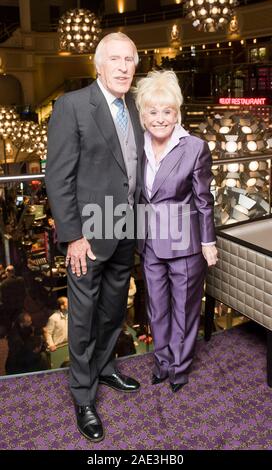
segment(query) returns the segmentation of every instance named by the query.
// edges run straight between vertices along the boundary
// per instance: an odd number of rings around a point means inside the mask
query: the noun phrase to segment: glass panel
[[[6,178],[0,178],[0,288],[0,375],[29,372],[67,366],[69,362],[69,356],[67,340],[67,315],[63,300],[67,295],[67,279],[64,256],[58,249],[57,238],[46,193],[43,174],[35,178],[30,177]],[[123,326],[123,330],[117,343],[114,353],[116,357],[146,352],[152,348],[151,339],[147,325],[144,292],[144,282],[142,278],[139,259],[135,254],[135,263],[132,274],[127,306],[127,316]],[[50,318],[56,310],[61,331],[56,337],[50,327]],[[57,302],[61,298],[62,305]]]
[[[58,248],[55,228],[47,198],[43,174],[34,177],[30,176],[6,177],[0,178],[0,283],[0,375],[7,373],[20,373],[66,366],[69,359],[67,337],[63,336],[56,348],[49,347],[48,335],[45,330],[51,315],[57,310],[61,310],[57,300],[67,296],[67,280],[64,257]],[[211,189],[215,198],[215,219],[217,225],[233,223],[270,214],[271,198],[270,182],[271,172],[271,158],[257,156],[253,159],[215,161],[213,166],[214,178]],[[128,299],[126,320],[115,350],[116,357],[144,352],[152,350],[152,340],[147,323],[144,282],[142,277],[139,257],[135,254],[135,260]],[[18,318],[24,326],[23,335],[27,339],[23,355],[18,342]],[[67,321],[66,310],[62,308],[62,322]],[[8,359],[8,346],[16,352]]]
[[[263,62],[267,60],[267,48],[265,47],[255,47],[257,48],[252,48],[249,50],[249,54],[250,62]]]
[[[271,213],[271,191],[270,187],[271,171],[271,160],[262,158],[255,157],[254,160],[243,160],[229,159],[226,163],[214,162],[213,168],[214,178],[212,182],[211,190],[215,200],[215,222],[217,226],[235,223],[260,217],[265,216]]]

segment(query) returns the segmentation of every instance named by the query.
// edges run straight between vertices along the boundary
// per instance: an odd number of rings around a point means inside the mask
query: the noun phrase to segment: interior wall
[[[22,87],[20,81],[15,77],[11,75],[0,75],[0,105],[23,105],[23,96]]]
[[[84,56],[85,57],[62,57],[64,58],[57,57],[45,58],[36,62],[36,70],[34,79],[35,99],[36,104],[40,103],[58,88],[63,85],[64,81],[71,78],[89,76],[95,77],[95,70],[88,57]]]

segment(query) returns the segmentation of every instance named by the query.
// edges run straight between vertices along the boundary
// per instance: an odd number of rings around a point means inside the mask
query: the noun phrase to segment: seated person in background
[[[1,298],[5,312],[6,316],[8,316],[11,325],[13,321],[15,321],[18,315],[22,313],[26,294],[25,283],[23,277],[19,276],[16,276],[14,266],[8,265],[5,271],[7,277],[1,283],[0,289],[1,291]]]
[[[30,314],[28,313],[21,313],[18,317],[9,333],[8,334],[9,345],[16,345],[21,346],[25,341],[28,337],[34,334],[34,328],[32,322],[32,318]]]
[[[67,297],[58,297],[58,303],[59,309],[53,313],[50,317],[46,326],[44,329],[44,334],[48,349],[52,352],[56,350],[58,346],[68,341],[68,301]]]
[[[123,326],[122,330],[117,340],[114,352],[115,357],[119,357],[131,355],[136,354],[136,350],[133,337],[131,333],[127,330],[127,326],[126,321],[123,325]]]
[[[9,333],[7,337],[8,343],[8,355],[5,368],[7,374],[21,373],[24,372],[23,353],[24,348],[25,344],[29,337],[34,335],[34,329],[32,324],[32,320],[31,316],[27,313],[21,313],[18,317]]]
[[[31,336],[26,340],[22,354],[22,360],[24,368],[24,372],[32,372],[42,370],[46,370],[51,368],[50,362],[46,353],[43,349],[43,338],[40,336]]]

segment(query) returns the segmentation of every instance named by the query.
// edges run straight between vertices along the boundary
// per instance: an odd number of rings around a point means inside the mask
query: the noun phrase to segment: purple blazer
[[[151,205],[153,215],[152,226],[156,228],[156,237],[152,239],[153,248],[157,257],[166,259],[193,255],[202,251],[201,242],[208,243],[216,240],[213,208],[214,200],[210,190],[210,184],[213,178],[211,169],[212,163],[211,154],[207,143],[199,138],[190,135],[181,138],[179,143],[163,160],[154,180],[151,197],[148,196],[145,186],[147,159],[144,154],[142,170],[142,188],[140,203],[146,206]],[[143,252],[147,235],[146,218],[142,213],[138,217],[138,252]],[[170,227],[171,222],[173,228],[177,227],[181,235],[177,237],[178,233],[174,230],[174,237]],[[161,224],[164,234],[160,236],[159,219],[163,220]],[[173,214],[169,209],[172,204],[176,205]]]

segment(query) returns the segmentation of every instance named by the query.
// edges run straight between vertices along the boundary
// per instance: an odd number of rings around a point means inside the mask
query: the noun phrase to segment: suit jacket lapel
[[[143,155],[141,169],[141,189],[144,196],[147,201],[151,200],[150,199],[146,189],[146,180],[147,162],[147,158],[145,154],[145,152]]]
[[[100,131],[108,145],[109,148],[123,172],[127,175],[126,169],[123,156],[122,151],[113,120],[112,116],[102,92],[95,81],[90,87],[91,93],[90,104],[91,102],[91,112],[98,127],[99,127]]]
[[[134,101],[133,97],[131,93],[127,93],[125,97],[126,103],[129,113],[133,128],[136,143],[138,160],[142,159],[143,145],[144,139],[143,135],[143,131],[141,127],[139,119],[138,114]]]
[[[186,137],[182,137],[179,144],[164,158],[158,171],[155,177],[153,185],[150,200],[154,197],[160,187],[183,156],[185,151],[184,147]]]
[[[140,185],[141,179],[141,165],[143,153],[144,143],[144,137],[137,110],[135,104],[134,99],[131,93],[127,93],[125,98],[131,121],[133,128],[136,145],[137,151],[137,180]]]

